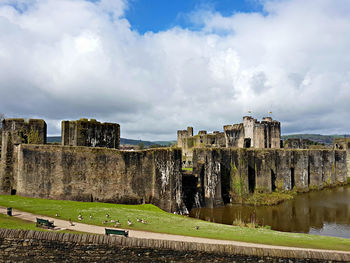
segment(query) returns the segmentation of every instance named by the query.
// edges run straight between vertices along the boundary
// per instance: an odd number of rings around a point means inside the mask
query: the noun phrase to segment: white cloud
[[[219,13],[207,10],[191,13],[192,20],[202,26],[202,30],[194,31],[178,27],[157,33],[149,32],[143,35],[133,31],[124,16],[129,3],[119,0],[104,0],[100,2],[57,0],[8,1],[0,0],[0,86],[1,98],[0,111],[10,116],[41,117],[47,120],[50,133],[59,133],[57,121],[63,119],[76,119],[82,117],[91,117],[100,120],[121,123],[122,137],[149,139],[171,139],[176,137],[176,130],[193,124],[196,129],[221,130],[223,125],[241,121],[241,117],[251,109],[255,116],[261,117],[272,111],[273,117],[282,121],[283,130],[287,132],[309,131],[345,133],[350,130],[350,123],[346,122],[350,110],[348,103],[350,96],[350,8],[347,0],[321,0],[316,3],[310,0],[266,1],[264,5],[266,14],[240,13],[225,18]]]

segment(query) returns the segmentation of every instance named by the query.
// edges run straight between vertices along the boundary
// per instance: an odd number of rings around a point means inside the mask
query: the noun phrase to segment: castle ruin
[[[289,149],[281,148],[280,139],[280,123],[269,118],[265,118],[260,122],[250,117],[243,117],[243,123],[224,126],[224,132],[212,132],[200,131],[197,135],[193,135],[193,127],[178,132],[177,147],[130,151],[119,150],[120,138],[120,125],[115,123],[101,123],[94,120],[62,121],[62,145],[46,144],[46,124],[44,120],[4,119],[3,124],[0,169],[0,194],[17,194],[22,196],[58,199],[107,202],[132,204],[151,203],[169,212],[183,213],[194,207],[212,207],[239,202],[245,197],[257,192],[267,193],[293,190],[302,192],[340,184],[345,184],[350,176],[350,139],[339,139],[335,140],[333,149]],[[183,172],[182,167],[190,167],[193,171]]]
[[[101,123],[94,120],[62,121],[62,145],[46,144],[46,124],[44,120],[4,119],[3,124],[2,149],[0,167],[0,194],[17,194],[23,196],[54,199],[107,202],[133,204],[151,203],[169,212],[183,213],[186,209],[182,201],[181,150],[168,148],[139,151],[124,151],[118,150],[120,139],[119,124]]]
[[[276,149],[280,148],[281,142],[280,122],[274,120],[270,117],[264,117],[261,122],[249,116],[245,116],[243,119],[243,123],[231,125],[225,125],[224,128],[226,147],[251,148],[272,148]]]
[[[224,125],[224,132],[215,131],[211,134],[204,131],[199,131],[198,135],[193,136],[193,128],[189,127],[185,130],[181,130],[177,131],[177,146],[182,149],[183,157],[183,165],[188,168],[193,166],[193,150],[196,148],[208,147],[213,148],[213,147],[226,148],[234,147],[241,148],[270,148],[277,149],[281,147],[281,141],[280,122],[274,120],[270,117],[264,117],[261,122],[249,116],[245,116],[243,119],[243,123],[231,125]]]

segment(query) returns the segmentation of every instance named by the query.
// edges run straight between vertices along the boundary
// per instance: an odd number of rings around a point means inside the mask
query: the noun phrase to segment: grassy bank
[[[22,219],[11,216],[12,217],[2,214],[0,214],[0,228],[14,229],[27,230],[46,231],[52,231],[45,229],[36,227],[36,223],[30,221],[22,220]],[[68,230],[60,230],[57,232],[72,233],[84,233],[82,232]]]
[[[0,214],[0,228],[16,229],[29,230],[37,230],[35,223],[28,221],[23,220],[18,218],[12,217],[2,214]]]
[[[289,192],[284,193],[280,192],[264,193],[255,193],[251,195],[250,195],[241,202],[248,205],[256,205],[260,206],[269,205],[276,205],[282,203],[283,201],[290,200],[294,198],[296,194],[296,192],[289,191],[291,192]]]
[[[114,223],[103,224],[103,220],[107,220],[106,214],[110,214],[108,220],[119,220],[122,228],[174,234],[201,237],[267,244],[289,246],[350,251],[350,239],[346,239],[311,235],[279,232],[261,228],[257,229],[217,224],[186,217],[167,213],[152,205],[126,205],[99,203],[81,202],[27,198],[16,196],[8,196],[0,195],[0,206],[11,207],[24,211],[54,217],[57,212],[60,219],[71,219],[76,222],[80,213],[83,217],[82,223],[112,227]],[[146,220],[146,224],[136,221],[137,218]],[[132,225],[128,226],[127,222],[128,218],[132,221]],[[195,226],[199,227],[198,231]]]

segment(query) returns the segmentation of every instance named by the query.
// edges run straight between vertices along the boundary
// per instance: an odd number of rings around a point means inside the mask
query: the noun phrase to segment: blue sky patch
[[[137,31],[142,34],[148,31],[156,32],[163,31],[176,26],[183,28],[188,28],[192,30],[199,30],[198,25],[194,25],[189,18],[189,15],[194,12],[202,10],[208,10],[221,13],[224,16],[230,16],[235,13],[239,12],[243,12],[247,13],[252,12],[263,12],[261,2],[258,0],[131,0],[129,3],[129,8],[126,12],[125,18],[130,22],[132,29]]]

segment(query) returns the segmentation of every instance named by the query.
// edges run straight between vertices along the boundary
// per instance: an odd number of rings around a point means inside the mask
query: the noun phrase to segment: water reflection
[[[287,201],[277,206],[265,207],[260,207],[233,205],[212,209],[206,208],[192,209],[189,216],[213,222],[228,224],[232,224],[233,220],[241,220],[247,223],[255,219],[259,224],[268,225],[274,230],[290,232],[297,232],[350,238],[350,186],[340,187],[307,193],[298,195],[294,200]]]

